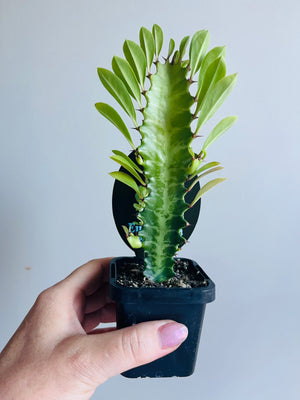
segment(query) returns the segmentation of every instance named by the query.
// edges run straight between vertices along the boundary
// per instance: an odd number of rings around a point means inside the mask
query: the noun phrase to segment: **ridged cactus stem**
[[[173,257],[183,240],[180,230],[187,225],[183,215],[188,207],[184,200],[186,189],[184,185],[192,159],[189,149],[193,136],[190,126],[192,119],[190,108],[194,101],[189,91],[189,83],[186,77],[186,69],[182,68],[181,63],[170,64],[167,60],[166,64],[158,64],[158,70],[151,78],[151,87],[146,96],[147,100],[147,106],[144,112],[144,121],[140,131],[142,140],[139,151],[144,161],[143,165],[145,178],[148,183],[149,196],[145,200],[145,209],[139,214],[144,224],[140,236],[143,241],[143,246],[145,253],[145,275],[157,281],[161,281],[173,277]]]

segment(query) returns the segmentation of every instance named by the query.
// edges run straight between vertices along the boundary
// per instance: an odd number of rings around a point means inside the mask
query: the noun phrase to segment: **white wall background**
[[[169,396],[176,400],[190,393],[202,400],[275,400],[299,398],[300,341],[299,294],[299,152],[300,140],[299,95],[299,1],[247,0],[185,1],[167,0],[89,1],[0,0],[0,37],[1,49],[0,82],[1,137],[0,152],[0,307],[1,327],[0,348],[4,345],[17,327],[40,291],[64,277],[77,266],[92,258],[110,255],[126,255],[131,253],[118,237],[111,214],[111,191],[113,183],[108,174],[115,167],[109,157],[113,148],[129,150],[119,134],[94,108],[95,101],[111,101],[98,79],[96,71],[97,66],[109,67],[113,54],[121,55],[124,38],[137,39],[140,26],[151,28],[153,23],[161,24],[166,37],[177,39],[206,27],[211,33],[211,46],[227,44],[228,73],[239,72],[238,84],[217,117],[233,114],[239,115],[238,123],[209,151],[209,159],[221,161],[228,181],[212,191],[203,199],[200,221],[182,255],[197,260],[217,284],[217,301],[208,305],[196,372],[191,378],[158,380],[129,380],[119,376],[112,379],[97,390],[93,399],[139,399],[142,389],[144,400]]]

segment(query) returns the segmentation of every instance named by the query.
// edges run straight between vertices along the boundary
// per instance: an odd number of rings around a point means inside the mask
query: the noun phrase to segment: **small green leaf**
[[[199,158],[194,158],[194,155],[191,163],[187,171],[188,175],[194,175],[195,172],[199,166],[201,162],[201,159]]]
[[[210,88],[205,97],[199,115],[196,130],[195,132],[196,134],[203,124],[207,122],[223,103],[228,96],[232,90],[236,82],[237,78],[237,74],[233,74],[219,80],[214,86]]]
[[[114,154],[124,158],[137,172],[142,173],[144,172],[139,168],[139,166],[135,164],[135,162],[130,159],[126,154],[121,151],[117,150],[112,150],[112,151]]]
[[[127,60],[125,60],[117,56],[114,56],[112,60],[112,67],[114,72],[122,81],[126,87],[131,96],[137,101],[140,107],[142,107],[141,98],[141,94],[140,87],[134,72],[131,67]]]
[[[144,187],[140,187],[140,192],[142,196],[143,199],[147,197],[148,197],[149,193],[149,189],[143,186]]]
[[[137,249],[142,247],[142,243],[139,237],[140,236],[130,235],[127,238],[127,240],[130,245],[133,249]]]
[[[218,46],[216,47],[215,47],[209,51],[208,51],[203,60],[203,62],[201,66],[202,70],[206,70],[209,65],[216,59],[220,57],[221,57],[225,58],[226,52],[226,47],[224,46]]]
[[[237,117],[235,116],[230,116],[221,120],[214,128],[208,136],[203,145],[202,150],[203,151],[205,152],[208,146],[214,142],[230,128],[231,128],[237,119]]]
[[[123,50],[125,57],[129,63],[133,70],[139,83],[141,84],[142,88],[144,88],[144,84],[146,75],[146,58],[144,53],[140,46],[134,42],[130,40],[126,40],[123,46]]]
[[[213,167],[215,167],[221,164],[218,162],[210,162],[208,163],[207,163],[201,167],[194,173],[189,177],[189,180],[205,171]]]
[[[161,28],[156,24],[154,24],[152,29],[152,33],[154,38],[155,44],[155,54],[157,59],[158,59],[163,43],[163,32]]]
[[[178,50],[176,50],[173,56],[172,63],[173,64],[177,64],[180,58],[180,54]]]
[[[127,237],[129,235],[129,231],[127,227],[124,225],[122,225],[123,230],[125,233]]]
[[[141,156],[138,152],[136,152],[135,159],[138,164],[142,166],[144,162],[143,161],[142,157]]]
[[[187,46],[189,40],[189,36],[187,36],[183,38],[180,44],[179,51],[180,56],[180,60],[182,60],[186,52]]]
[[[184,60],[186,61],[183,61],[181,65],[183,69],[184,68],[187,68],[189,64],[189,60]]]
[[[109,105],[105,103],[100,103],[100,102],[95,104],[96,109],[106,118],[114,125],[119,129],[131,146],[134,150],[136,148],[134,145],[129,132],[125,124],[119,114],[114,109],[114,108]]]
[[[225,77],[226,73],[226,65],[224,59],[221,57],[219,57],[210,64],[205,73],[202,83],[201,87],[199,87],[196,95],[197,99],[197,107],[196,105],[195,115],[197,115],[200,109],[204,99],[209,89],[217,82],[221,79]]]
[[[195,185],[198,182],[204,177],[211,173],[224,169],[223,168],[222,166],[218,166],[214,168],[212,168],[210,169],[205,172],[204,172],[197,177],[188,188],[187,192],[189,192]]]
[[[111,158],[111,159],[119,164],[124,168],[131,174],[132,174],[134,178],[140,182],[144,187],[145,185],[145,183],[140,176],[136,171],[131,165],[131,164],[127,162],[127,160],[120,156],[117,155],[109,157]]]
[[[140,212],[144,210],[145,208],[144,204],[136,203],[134,203],[133,206],[136,210]]]
[[[114,171],[116,172],[111,172],[110,175],[115,179],[119,181],[132,188],[138,195],[141,199],[140,191],[138,186],[134,179],[126,173],[119,171]]]
[[[201,88],[203,79],[205,75],[207,69],[211,63],[215,60],[220,57],[222,57],[225,59],[226,50],[225,46],[219,46],[210,50],[205,56],[201,65],[201,69],[198,78],[198,88]]]
[[[174,50],[175,46],[175,41],[171,38],[169,42],[168,54],[167,59],[169,59],[169,58],[172,54]]]
[[[208,47],[210,38],[209,36],[209,32],[206,30],[200,30],[194,34],[191,41],[189,53],[191,72],[191,77],[199,70],[201,65],[202,61],[203,60]]]
[[[150,73],[151,66],[154,58],[155,48],[155,44],[154,39],[152,34],[149,30],[144,27],[142,27],[139,33],[140,45],[144,52],[146,57],[148,70]]]
[[[103,68],[98,68],[98,74],[101,81],[103,85],[121,106],[124,110],[131,118],[136,126],[137,126],[135,110],[129,94],[125,86],[119,77],[118,77],[112,72]]]
[[[206,192],[218,184],[226,180],[226,178],[217,178],[205,184],[198,192],[193,201],[190,205],[190,208],[194,206]]]

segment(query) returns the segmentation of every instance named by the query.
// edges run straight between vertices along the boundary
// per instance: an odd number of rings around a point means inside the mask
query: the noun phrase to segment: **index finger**
[[[80,291],[84,292],[86,296],[88,296],[95,292],[98,288],[109,281],[109,267],[112,257],[105,258],[97,259],[92,260],[81,266],[74,271],[61,282],[73,290]]]

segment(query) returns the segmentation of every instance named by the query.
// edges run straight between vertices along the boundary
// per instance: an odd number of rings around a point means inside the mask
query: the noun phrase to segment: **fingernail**
[[[187,338],[188,334],[188,330],[186,326],[175,322],[171,322],[161,326],[158,331],[161,345],[161,348],[164,349],[174,347],[179,345]]]

